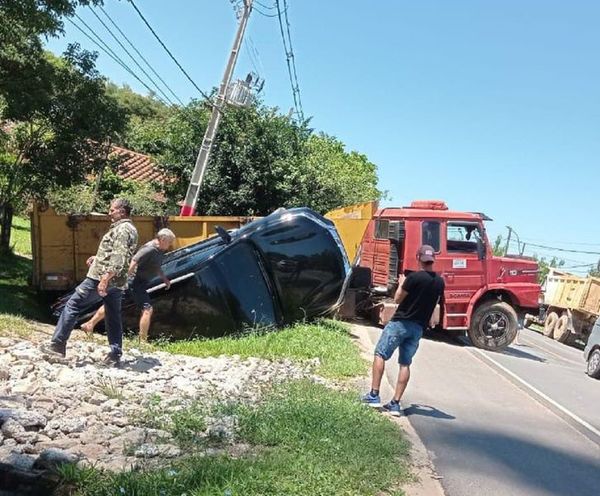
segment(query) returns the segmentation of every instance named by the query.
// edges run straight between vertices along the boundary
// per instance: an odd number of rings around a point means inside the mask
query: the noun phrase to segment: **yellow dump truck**
[[[59,215],[52,208],[34,204],[31,219],[33,270],[32,283],[37,288],[44,291],[63,291],[71,288],[85,277],[87,270],[86,259],[95,254],[101,238],[111,224],[108,216],[99,214],[79,215]],[[188,217],[172,216],[166,217],[134,216],[133,220],[138,230],[140,245],[153,238],[161,227],[169,227],[177,236],[175,248],[183,247],[214,235],[216,225],[228,230],[237,228],[255,219],[255,217],[231,216],[196,216]],[[376,201],[337,209],[325,215],[334,222],[346,249],[349,260],[353,262],[366,227],[377,207]]]
[[[544,292],[544,301],[545,319],[543,319],[544,335],[551,337],[560,342],[579,339],[586,343],[594,323],[600,314],[600,279],[592,277],[584,278],[557,270],[553,268],[546,277]]]

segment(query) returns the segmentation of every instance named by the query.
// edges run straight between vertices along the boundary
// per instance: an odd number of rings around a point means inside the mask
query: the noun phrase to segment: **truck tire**
[[[591,377],[596,379],[600,379],[600,349],[595,349],[590,355],[587,362],[587,366],[586,371],[587,375]]]
[[[514,309],[507,303],[495,300],[483,303],[475,311],[471,320],[471,324],[467,332],[470,339],[475,347],[493,351],[501,351],[508,347],[516,337],[518,329],[518,324],[517,315]]]
[[[568,327],[569,321],[568,315],[561,315],[558,319],[554,327],[553,337],[556,341],[564,343],[568,340],[571,333]]]
[[[553,311],[548,314],[545,320],[543,334],[548,337],[553,337],[555,327],[559,317],[557,313]]]

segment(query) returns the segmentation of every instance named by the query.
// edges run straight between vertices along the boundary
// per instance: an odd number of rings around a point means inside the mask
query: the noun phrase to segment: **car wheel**
[[[567,315],[562,315],[557,321],[554,327],[554,331],[553,336],[554,339],[559,342],[564,343],[568,340],[570,335],[570,331],[568,327],[569,320]]]
[[[544,327],[543,334],[548,337],[552,337],[553,335],[555,326],[559,318],[558,314],[555,312],[550,312],[547,316],[544,323]]]
[[[592,352],[588,358],[587,367],[586,371],[587,375],[593,378],[600,379],[600,349],[597,349]]]
[[[515,311],[508,303],[496,301],[490,301],[484,303],[475,311],[471,320],[471,325],[467,332],[470,339],[474,346],[484,349],[494,351],[500,351],[508,347],[516,337],[518,326],[517,315]]]

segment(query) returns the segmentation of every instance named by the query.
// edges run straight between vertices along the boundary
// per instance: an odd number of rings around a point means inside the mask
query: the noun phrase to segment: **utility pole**
[[[180,216],[190,216],[194,215],[200,187],[202,183],[224,106],[225,106],[227,97],[227,91],[235,66],[241,46],[244,34],[252,8],[252,4],[253,0],[244,0],[244,6],[241,13],[238,28],[215,103],[213,106],[211,115],[194,168],[184,202],[180,212]]]

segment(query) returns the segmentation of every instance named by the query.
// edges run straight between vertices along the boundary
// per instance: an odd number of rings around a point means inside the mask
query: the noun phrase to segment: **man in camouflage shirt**
[[[129,202],[123,199],[116,199],[111,202],[109,212],[112,223],[109,230],[102,238],[96,256],[90,257],[87,261],[89,268],[86,278],[77,288],[64,307],[50,343],[42,347],[43,352],[64,357],[66,353],[66,345],[81,310],[94,298],[96,293],[102,297],[106,311],[106,323],[108,340],[111,349],[105,360],[105,364],[118,364],[122,353],[122,339],[123,333],[121,313],[122,294],[127,285],[127,274],[130,263],[138,242],[138,233],[129,217],[131,210]]]

